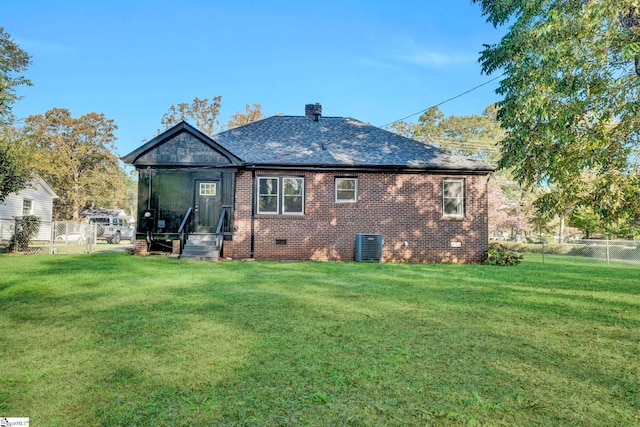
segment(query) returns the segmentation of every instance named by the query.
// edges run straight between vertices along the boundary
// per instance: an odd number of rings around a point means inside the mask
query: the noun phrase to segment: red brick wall
[[[255,176],[305,176],[305,215],[299,216],[256,215],[254,223],[255,244],[253,256],[258,259],[279,259],[354,260],[356,233],[381,234],[384,240],[383,262],[433,262],[476,263],[484,261],[488,243],[487,202],[487,175],[405,174],[381,173],[354,173],[271,171],[257,171]],[[250,171],[244,171],[237,174],[234,226],[238,228],[225,255],[237,258],[250,258],[252,178]],[[465,178],[465,217],[461,220],[442,218],[442,180],[447,177]],[[335,204],[334,199],[334,177],[358,176],[358,202],[354,204]],[[276,239],[286,239],[286,245],[276,245]]]

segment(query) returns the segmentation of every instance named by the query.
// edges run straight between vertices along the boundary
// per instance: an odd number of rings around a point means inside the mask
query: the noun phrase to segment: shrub
[[[486,264],[493,265],[505,266],[512,265],[517,265],[521,263],[523,257],[521,253],[509,248],[501,243],[495,242],[491,242],[488,250]]]
[[[11,252],[20,251],[26,251],[28,248],[30,240],[37,235],[40,227],[40,218],[32,215],[28,215],[20,218],[16,218],[15,230],[7,249]]]

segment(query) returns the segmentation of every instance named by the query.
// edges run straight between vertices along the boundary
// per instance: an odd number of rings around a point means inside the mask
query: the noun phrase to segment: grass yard
[[[588,259],[554,256],[527,255],[522,265],[515,267],[464,265],[396,265],[392,264],[239,262],[195,263],[160,257],[134,257],[123,254],[96,254],[92,255],[26,256],[0,255],[0,417],[29,417],[33,426],[171,426],[244,425],[376,426],[385,425],[625,426],[640,425],[640,267],[611,265]]]

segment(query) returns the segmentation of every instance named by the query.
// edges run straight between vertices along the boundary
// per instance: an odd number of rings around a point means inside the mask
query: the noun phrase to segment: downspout
[[[150,166],[148,166],[147,169],[147,173],[149,181],[148,186],[148,198],[147,209],[150,210],[151,208],[152,187],[152,174]]]
[[[255,240],[255,206],[256,200],[255,196],[256,180],[255,169],[252,169],[252,178],[251,201],[251,217],[250,252],[250,258],[254,258]]]
[[[149,178],[148,187],[148,197],[147,210],[151,210],[152,185],[152,172],[150,166],[147,167],[148,180]],[[146,238],[147,244],[147,250],[149,251],[151,250],[152,232],[148,230],[147,229],[147,234]],[[153,218],[154,222],[155,222],[156,218]]]

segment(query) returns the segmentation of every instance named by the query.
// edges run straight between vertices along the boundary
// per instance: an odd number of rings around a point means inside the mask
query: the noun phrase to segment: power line
[[[458,150],[472,152],[480,151],[489,154],[500,154],[500,147],[494,144],[490,144],[491,141],[474,139],[464,139],[440,137],[426,137],[417,139],[418,141],[432,145],[436,145],[447,150]]]
[[[384,128],[393,124],[394,123],[405,120],[409,118],[422,113],[426,111],[431,108],[438,107],[448,102],[463,96],[498,79],[506,73],[503,73],[483,83],[461,93],[457,95],[447,99],[437,104],[417,112],[409,115],[400,119],[395,120],[382,126],[378,126],[381,128]]]

